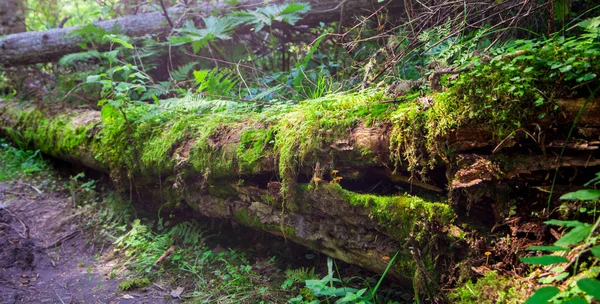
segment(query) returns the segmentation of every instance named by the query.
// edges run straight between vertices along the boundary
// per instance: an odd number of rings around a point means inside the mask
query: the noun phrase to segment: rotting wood
[[[133,186],[138,198],[147,201],[171,201],[189,206],[200,215],[234,221],[246,226],[282,236],[336,258],[379,272],[385,269],[387,262],[382,258],[400,250],[402,259],[413,259],[412,253],[404,248],[406,237],[413,233],[421,233],[424,239],[451,243],[453,238],[442,231],[452,231],[449,215],[439,215],[450,210],[447,205],[441,204],[415,210],[402,205],[402,199],[420,208],[422,201],[409,196],[385,197],[359,193],[370,189],[345,190],[333,177],[330,182],[298,185],[298,200],[283,203],[275,158],[271,154],[261,161],[266,163],[258,173],[241,176],[232,172],[230,176],[220,177],[218,183],[205,177],[206,173],[189,167],[190,152],[197,140],[191,135],[171,149],[172,157],[181,159],[170,171],[143,175],[135,172]],[[466,126],[449,134],[445,140],[455,147],[463,147],[453,152],[469,155],[466,160],[440,166],[437,170],[445,170],[449,180],[433,179],[427,182],[412,182],[414,186],[435,193],[458,189],[463,191],[487,185],[493,188],[500,182],[511,180],[526,188],[528,180],[524,175],[534,172],[547,172],[556,168],[582,168],[600,165],[598,150],[585,151],[567,145],[567,150],[571,153],[556,164],[554,155],[544,155],[536,136],[515,137],[514,144],[492,153],[498,142],[473,126]],[[63,137],[82,128],[84,137],[78,145],[56,148],[57,142],[28,141],[30,145],[56,157],[107,172],[111,172],[111,165],[106,163],[94,153],[109,147],[99,147],[103,127],[99,112],[84,110],[62,110],[60,128],[38,124],[35,119],[19,119],[20,111],[33,111],[14,102],[4,101],[0,105],[0,133],[6,135],[20,134],[22,141],[33,134],[43,134],[50,139]],[[366,172],[377,173],[376,177],[396,183],[412,183],[406,176],[395,176],[389,158],[389,122],[366,127],[363,123],[357,123],[344,134],[328,139],[315,154],[323,164],[334,162],[338,176],[345,176],[341,183],[351,178],[365,178]],[[235,124],[217,128],[218,135],[208,137],[208,148],[216,150],[232,150],[240,144],[240,129]],[[406,268],[394,269],[389,274],[405,282],[411,270]],[[438,244],[422,243],[420,250],[429,254]],[[297,168],[306,174],[313,174],[309,163]],[[500,207],[493,205],[493,218],[501,218]],[[460,142],[484,142],[476,149]],[[559,137],[548,130],[547,142],[555,141]],[[378,199],[391,199],[388,204],[376,205]],[[584,126],[588,131],[595,127],[592,121]],[[259,123],[252,123],[253,129],[266,127]],[[397,209],[377,211],[384,206]],[[529,153],[516,149],[521,144]],[[447,265],[446,261],[431,267]],[[386,218],[387,213],[398,217]],[[572,115],[565,109],[565,116]],[[479,197],[473,194],[472,201]],[[352,205],[353,196],[357,197]]]

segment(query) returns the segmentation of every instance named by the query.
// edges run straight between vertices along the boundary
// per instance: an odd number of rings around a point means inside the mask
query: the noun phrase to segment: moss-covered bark
[[[600,123],[588,117],[578,136],[580,145],[572,147],[569,163],[556,164],[539,160],[539,156],[561,147],[558,141],[569,126],[566,122],[576,109],[574,100],[557,119],[536,121],[537,133],[526,128],[516,129],[512,135],[500,137],[478,119],[451,121],[453,113],[444,116],[446,97],[433,97],[438,105],[425,112],[418,102],[397,104],[377,102],[384,98],[380,92],[367,92],[334,95],[294,105],[275,106],[260,110],[245,107],[224,111],[218,102],[199,102],[189,106],[173,107],[171,102],[133,106],[126,109],[127,120],[119,110],[106,105],[101,112],[63,109],[59,111],[3,101],[0,105],[0,132],[21,144],[38,149],[47,154],[109,173],[116,183],[126,189],[133,187],[157,205],[173,208],[189,206],[201,215],[233,220],[243,225],[277,234],[345,261],[379,272],[384,271],[390,256],[401,251],[391,274],[399,278],[447,273],[455,259],[452,248],[458,245],[461,258],[466,257],[463,229],[470,229],[472,222],[461,223],[461,229],[453,224],[457,217],[455,210],[478,216],[473,220],[491,224],[506,217],[515,207],[515,200],[503,200],[513,189],[528,189],[531,180],[524,175],[560,167],[581,167],[598,164],[595,139]],[[518,187],[496,185],[507,180]],[[587,141],[586,150],[581,150],[582,139]],[[446,203],[445,193],[450,193],[450,201]],[[420,196],[405,194],[412,191]]]
[[[391,257],[400,250],[399,258],[391,274],[398,278],[413,277],[416,265],[407,244],[408,239],[418,240],[429,270],[434,271],[438,266],[434,250],[439,242],[448,242],[447,236],[438,229],[452,224],[454,213],[447,204],[399,193],[389,196],[366,194],[346,190],[339,184],[345,180],[359,180],[365,176],[367,168],[384,168],[388,165],[386,131],[388,123],[375,117],[366,123],[370,107],[380,94],[371,92],[326,98],[290,108],[269,110],[261,112],[251,111],[236,115],[228,112],[207,114],[184,110],[168,110],[152,105],[129,108],[125,119],[120,112],[107,106],[101,112],[68,110],[51,115],[44,109],[3,102],[0,107],[0,133],[52,156],[110,173],[114,181],[128,189],[130,184],[158,205],[174,208],[189,206],[201,215],[233,220],[243,225],[273,233],[345,261],[382,273]],[[382,169],[391,174],[392,169]]]

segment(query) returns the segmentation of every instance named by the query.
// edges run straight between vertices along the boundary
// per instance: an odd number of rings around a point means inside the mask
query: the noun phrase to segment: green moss
[[[89,150],[94,147],[90,141],[89,135],[94,132],[93,130],[97,127],[98,123],[78,124],[75,118],[76,114],[64,115],[66,114],[60,114],[53,117],[49,116],[45,112],[32,108],[6,108],[2,114],[7,118],[13,119],[17,122],[13,128],[6,130],[16,143],[24,147],[34,147],[44,153],[57,157],[61,157],[67,160],[72,159],[76,159],[82,151]]]
[[[248,212],[247,210],[243,209],[234,213],[234,217],[238,223],[239,223],[246,226],[256,228],[261,227],[262,223],[261,225],[260,218],[257,216],[251,216]]]
[[[236,153],[239,169],[240,167],[240,173],[249,174],[258,173],[260,170],[260,161],[267,156],[270,151],[267,149],[272,149],[272,145],[274,141],[274,130],[269,128],[270,129],[247,129],[243,131]]]
[[[136,289],[144,288],[149,286],[153,283],[147,278],[134,278],[129,280],[121,282],[118,286],[119,289],[123,291],[128,291]]]
[[[353,109],[350,115],[359,119],[363,120],[366,126],[370,126],[376,122],[382,120],[386,120],[396,107],[395,103],[385,103],[373,102],[375,103],[363,104],[358,106]]]
[[[207,187],[208,192],[210,195],[218,198],[229,199],[238,195],[238,193],[235,188],[233,188],[230,184],[224,183],[220,183],[218,184],[212,184]]]
[[[461,286],[452,291],[448,296],[449,300],[453,303],[475,304],[480,303],[522,303],[528,296],[530,292],[526,286],[519,286],[519,283],[512,279],[500,276],[496,271],[487,271],[483,278],[478,279],[476,282],[468,281]]]
[[[329,147],[335,139],[347,137],[351,128],[357,125],[362,118],[356,115],[363,114],[366,107],[383,98],[383,94],[375,91],[367,91],[353,94],[334,94],[313,100],[305,101],[283,116],[276,126],[275,147],[279,156],[279,173],[283,181],[284,192],[292,188],[297,168],[306,165],[308,161],[316,162],[319,158],[319,153]]]
[[[264,231],[281,232],[282,228],[280,225],[272,224],[265,224],[261,223],[260,218],[255,215],[250,215],[247,210],[243,209],[233,213],[236,221],[242,225]],[[283,226],[283,231],[287,237],[295,237],[295,231],[293,227]]]
[[[443,226],[451,223],[455,219],[455,214],[452,208],[445,203],[429,202],[419,197],[406,194],[402,195],[388,196],[381,196],[369,194],[360,194],[343,189],[337,184],[326,184],[321,186],[331,191],[335,191],[349,204],[353,206],[363,207],[369,210],[372,217],[380,224],[388,229],[399,239],[404,239],[414,232],[419,222],[430,222],[435,221]]]

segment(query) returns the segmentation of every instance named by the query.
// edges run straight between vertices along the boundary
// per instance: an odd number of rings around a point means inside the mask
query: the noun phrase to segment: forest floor
[[[157,259],[166,249],[159,249],[155,255],[129,255],[125,249],[116,245],[119,235],[126,235],[134,219],[140,219],[148,227],[156,227],[156,213],[149,214],[141,207],[124,200],[134,217],[117,224],[112,216],[98,217],[102,212],[117,213],[116,207],[105,204],[114,191],[106,176],[93,172],[81,173],[83,169],[66,163],[55,163],[42,159],[38,152],[20,150],[4,143],[0,137],[0,303],[260,303],[283,303],[304,293],[304,280],[321,278],[327,275],[328,258],[323,255],[264,232],[259,232],[226,222],[171,214],[168,221],[201,221],[202,246],[190,247],[187,252],[197,250],[196,259],[207,257],[205,262],[195,263],[194,269],[183,269],[181,262],[158,266]],[[353,285],[375,284],[380,277],[358,267],[335,261],[336,275]],[[380,289],[382,296],[397,303],[412,303],[411,290],[386,280]],[[161,237],[161,233],[151,231],[140,235],[150,245]],[[145,278],[144,285],[125,290],[121,286]],[[138,265],[146,261],[153,265],[151,270],[140,271]],[[185,254],[176,252],[166,259],[176,260]]]
[[[156,285],[141,291],[118,291],[117,287],[122,279],[110,279],[110,272],[115,263],[102,258],[110,248],[97,247],[89,243],[85,233],[80,226],[80,215],[70,202],[70,194],[68,190],[59,190],[51,191],[49,187],[39,188],[26,181],[20,179],[7,182],[0,182],[0,303],[178,303],[178,299],[173,299],[167,290]],[[46,183],[57,182],[46,179]]]

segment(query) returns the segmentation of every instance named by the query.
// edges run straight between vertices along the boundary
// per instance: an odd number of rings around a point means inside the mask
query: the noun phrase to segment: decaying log
[[[134,197],[145,202],[156,202],[158,206],[189,206],[199,215],[226,220],[281,236],[339,259],[380,273],[384,271],[391,256],[400,251],[398,264],[388,274],[408,284],[416,266],[412,261],[412,254],[406,244],[407,238],[413,236],[423,241],[420,249],[423,255],[435,255],[431,250],[450,241],[444,232],[454,219],[454,213],[449,205],[399,193],[389,196],[381,196],[351,191],[340,185],[341,175],[351,179],[353,170],[381,165],[378,156],[383,148],[380,141],[385,134],[376,127],[367,127],[359,123],[343,137],[332,139],[330,144],[325,143],[317,153],[324,159],[332,156],[339,176],[282,185],[273,156],[267,152],[254,173],[242,173],[242,159],[237,160],[239,168],[224,172],[215,172],[220,164],[212,164],[213,172],[207,173],[208,168],[191,166],[198,156],[193,148],[198,139],[191,133],[168,152],[174,160],[172,170],[161,170],[161,160],[152,161],[153,165],[142,168],[132,164],[132,190],[127,182],[124,190],[134,192]],[[55,157],[113,174],[124,168],[105,154],[121,144],[132,145],[149,149],[149,145],[160,144],[165,130],[159,130],[154,134],[148,134],[147,143],[135,142],[125,138],[123,143],[106,141],[107,131],[99,112],[87,110],[61,110],[59,114],[47,114],[51,110],[24,106],[3,100],[0,104],[0,133]],[[216,153],[215,163],[225,162],[226,153],[239,148],[243,128],[265,128],[262,124],[229,122],[227,126],[217,127],[215,133],[207,137],[206,154]],[[293,198],[284,200],[281,194],[283,187],[295,187],[286,191],[297,193]],[[144,159],[144,150],[133,153]],[[435,269],[442,265],[426,265]],[[299,171],[311,168],[300,166]],[[355,178],[362,176],[360,172]]]
[[[266,135],[269,123],[255,118],[211,120],[211,115],[182,114],[152,125],[136,124],[124,129],[118,114],[77,109],[54,110],[21,105],[11,101],[1,101],[0,106],[0,134],[52,156],[109,173],[119,185],[119,178],[129,178],[125,186],[141,200],[174,207],[187,205],[200,215],[234,221],[242,225],[276,234],[339,259],[382,273],[390,256],[399,250],[401,263],[391,270],[390,275],[404,281],[415,273],[414,252],[409,251],[406,241],[417,239],[421,257],[436,257],[435,264],[426,266],[443,272],[455,257],[434,251],[458,243],[453,205],[423,199],[450,193],[450,203],[465,192],[474,211],[479,203],[515,186],[519,189],[533,188],[537,194],[544,183],[536,174],[546,175],[554,170],[600,168],[597,132],[600,123],[588,117],[571,145],[566,146],[566,153],[559,162],[555,151],[564,146],[559,140],[570,126],[567,122],[536,133],[530,130],[521,136],[514,136],[510,145],[475,126],[462,126],[444,138],[454,154],[431,171],[424,181],[417,181],[403,166],[397,167],[389,160],[390,121],[367,126],[361,121],[333,131],[316,127],[307,134],[283,134],[282,123],[275,135]],[[305,157],[282,159],[281,141],[299,140],[290,153],[297,153],[302,145],[301,138],[320,138]],[[493,203],[490,208],[480,205],[481,215],[497,220],[502,218],[501,204]],[[291,118],[289,128],[298,126],[296,119],[304,119],[303,105],[298,105],[298,112],[291,111],[280,119]],[[580,108],[565,107],[564,116],[569,117]],[[418,190],[420,197],[405,194],[402,189]],[[289,161],[290,169],[280,170],[284,161]],[[297,175],[284,175],[295,168]],[[591,114],[598,110],[590,106]]]

